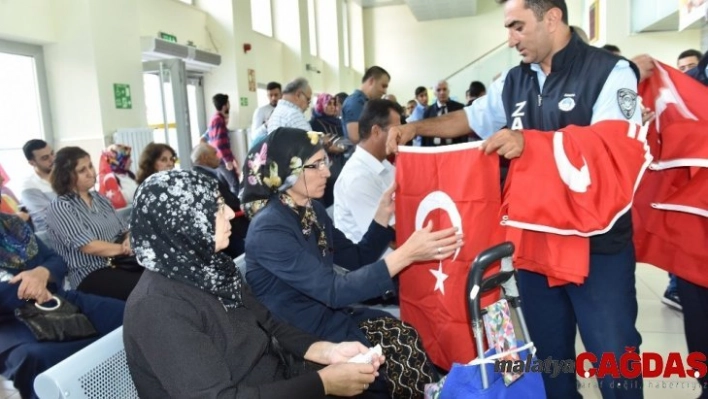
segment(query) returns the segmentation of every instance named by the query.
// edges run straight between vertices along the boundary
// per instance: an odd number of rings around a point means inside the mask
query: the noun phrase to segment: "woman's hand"
[[[126,233],[126,237],[125,239],[122,243],[121,245],[122,249],[122,255],[126,255],[128,256],[133,255],[133,252],[130,243],[130,235]]]
[[[14,276],[9,282],[12,284],[20,283],[18,290],[18,298],[22,300],[34,300],[40,304],[46,302],[52,298],[52,293],[46,288],[51,275],[48,269],[42,266],[38,266],[30,270],[24,271]]]
[[[24,222],[28,222],[30,220],[30,216],[27,212],[23,211],[20,211],[16,213],[16,216],[20,217]]]
[[[317,372],[322,380],[326,395],[331,395],[339,397],[349,397],[358,395],[365,391],[378,375],[377,369],[371,364],[341,363],[325,367]]]
[[[416,231],[409,237],[407,241],[396,250],[385,258],[386,263],[389,269],[389,273],[393,277],[412,263],[421,261],[436,260],[442,260],[447,258],[463,245],[463,234],[457,234],[457,228],[453,227],[433,232],[433,226],[431,221],[424,228]]]
[[[324,356],[327,361],[325,364],[334,364],[347,362],[356,355],[368,353],[369,349],[359,342],[352,341],[354,342],[344,342],[337,344],[331,344],[331,346],[326,349]],[[381,356],[373,360],[373,364],[378,371],[379,366],[385,362],[385,356]]]
[[[375,222],[384,227],[388,227],[390,222],[391,218],[395,212],[395,195],[396,183],[394,182],[383,194],[380,200],[379,205],[375,214],[374,219]]]

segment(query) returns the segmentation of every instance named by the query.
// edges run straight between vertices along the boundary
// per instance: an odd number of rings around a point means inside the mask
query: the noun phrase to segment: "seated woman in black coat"
[[[276,316],[326,340],[356,340],[367,346],[381,345],[388,362],[381,377],[373,387],[385,397],[392,394],[396,397],[421,397],[424,384],[433,380],[433,373],[416,331],[382,311],[360,307],[348,307],[364,300],[378,297],[394,289],[392,278],[414,262],[433,259],[441,260],[451,255],[461,244],[461,236],[456,235],[454,227],[433,233],[430,226],[416,232],[399,248],[380,260],[383,252],[395,238],[389,223],[393,211],[392,188],[385,193],[368,231],[358,244],[354,244],[335,228],[322,205],[312,200],[322,196],[329,176],[329,161],[323,148],[321,133],[281,127],[270,134],[262,145],[251,150],[244,169],[244,189],[242,203],[247,215],[252,218],[246,238],[247,280],[257,296]],[[347,274],[337,273],[335,264],[350,270]]]
[[[125,303],[116,299],[96,296],[75,291],[62,291],[62,282],[67,273],[67,266],[63,259],[36,237],[29,226],[16,216],[0,214],[0,374],[13,381],[15,387],[25,399],[36,398],[33,388],[33,381],[37,375],[53,366],[121,325]],[[54,294],[78,307],[87,317],[99,335],[91,338],[61,342],[39,342],[28,327],[15,317],[14,311],[29,303],[45,303],[51,299]]]
[[[251,293],[231,258],[219,252],[228,245],[231,219],[235,213],[222,201],[216,181],[195,171],[173,170],[152,175],[138,188],[131,217],[132,240],[138,260],[146,269],[127,302],[124,324],[124,341],[129,369],[141,399],[160,398],[322,398],[326,395],[351,396],[362,393],[375,378],[383,357],[374,358],[372,364],[346,363],[350,358],[369,349],[358,342],[336,344],[322,341],[291,326],[275,320]]]

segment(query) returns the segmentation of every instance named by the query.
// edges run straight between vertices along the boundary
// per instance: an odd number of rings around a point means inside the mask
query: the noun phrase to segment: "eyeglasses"
[[[223,212],[225,208],[225,199],[222,197],[218,197],[216,203],[217,201],[217,211],[219,212]]]
[[[303,92],[300,93],[305,97],[307,103],[309,104],[311,101],[311,97],[309,97]]]
[[[316,169],[320,171],[324,171],[324,170],[329,168],[331,164],[329,157],[325,156],[322,160],[316,161],[311,164],[307,164],[302,166],[303,169]]]

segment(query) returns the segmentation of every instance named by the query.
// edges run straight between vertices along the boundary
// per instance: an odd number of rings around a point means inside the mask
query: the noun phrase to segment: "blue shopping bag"
[[[505,385],[502,374],[494,371],[494,364],[486,363],[476,365],[460,364],[455,363],[446,377],[439,398],[444,399],[486,398],[493,399],[545,399],[546,395],[541,372],[528,372],[509,386]],[[485,367],[489,385],[487,389],[483,388],[480,367]],[[528,348],[518,352],[521,359],[526,359],[528,352]],[[496,351],[492,349],[484,353],[486,358],[496,355]],[[519,342],[517,347],[521,348],[525,343]]]

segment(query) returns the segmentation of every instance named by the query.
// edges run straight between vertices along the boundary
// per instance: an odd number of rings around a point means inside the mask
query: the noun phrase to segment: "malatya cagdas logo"
[[[673,351],[666,356],[653,352],[636,353],[635,347],[626,347],[624,352],[619,358],[613,353],[604,353],[598,358],[595,354],[588,352],[580,353],[575,360],[554,360],[549,357],[545,360],[535,359],[529,354],[525,360],[495,360],[495,371],[512,373],[539,372],[550,374],[551,378],[556,377],[562,373],[575,373],[582,378],[596,378],[601,379],[607,376],[616,379],[620,378],[634,379],[640,376],[644,378],[670,377],[687,378],[703,378],[708,372],[705,353],[693,352],[685,356]],[[593,365],[586,368],[586,361]]]

